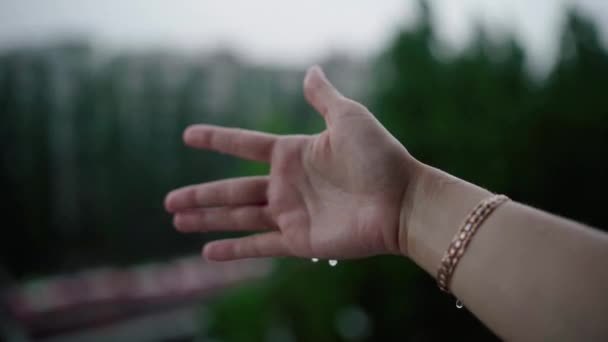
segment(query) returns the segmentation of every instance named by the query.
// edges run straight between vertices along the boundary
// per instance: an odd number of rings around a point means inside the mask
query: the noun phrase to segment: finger
[[[183,232],[198,232],[221,231],[250,231],[276,229],[276,226],[264,206],[243,206],[241,207],[223,207],[209,208],[180,212],[174,215],[173,223],[177,230]]]
[[[220,240],[211,242],[206,245],[203,250],[203,255],[207,260],[220,261],[224,261],[247,258],[268,257],[289,256],[289,251],[285,246],[280,232],[277,231],[273,232],[262,233],[240,238],[228,239]]]
[[[304,94],[307,100],[326,120],[330,120],[330,112],[337,111],[338,107],[343,103],[345,99],[327,79],[321,68],[318,66],[314,66],[309,68],[304,79]]]
[[[223,153],[229,154],[246,159],[267,162],[269,162],[274,144],[278,138],[276,135],[234,128],[228,128],[216,126],[199,124],[188,127],[184,132],[183,139],[186,144],[193,147],[214,150]]]
[[[254,176],[229,179],[188,186],[170,192],[165,199],[165,208],[170,212],[174,212],[202,207],[225,206],[252,205],[255,204],[265,204],[267,201],[266,193],[268,185],[268,176]]]

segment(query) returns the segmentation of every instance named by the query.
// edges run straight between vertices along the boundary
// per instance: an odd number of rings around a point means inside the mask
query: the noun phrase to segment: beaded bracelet
[[[481,201],[469,214],[457,233],[452,240],[442,259],[437,275],[438,286],[442,291],[449,292],[449,285],[454,271],[459,261],[465,252],[473,236],[480,226],[497,207],[510,199],[504,195],[493,195]]]

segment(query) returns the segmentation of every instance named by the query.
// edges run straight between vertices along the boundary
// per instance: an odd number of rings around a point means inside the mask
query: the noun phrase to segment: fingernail
[[[320,76],[325,77],[324,71],[320,65],[314,65],[310,67],[309,70],[310,73],[315,72],[319,74]]]
[[[169,192],[165,197],[163,203],[163,205],[165,209],[167,212],[171,212],[170,202],[170,198],[173,192]]]
[[[175,214],[173,217],[173,223],[174,227],[178,230],[181,228],[179,227],[182,222],[182,216],[179,214]]]

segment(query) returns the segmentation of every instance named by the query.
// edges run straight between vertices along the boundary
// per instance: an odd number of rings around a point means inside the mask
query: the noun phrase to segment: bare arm
[[[242,158],[271,163],[269,176],[244,177],[188,186],[171,192],[165,200],[166,209],[174,214],[174,225],[181,232],[231,231],[254,231],[259,233],[244,237],[214,241],[204,246],[203,255],[210,260],[232,260],[241,258],[287,256],[334,259],[355,258],[381,254],[406,255],[435,277],[442,256],[463,219],[489,192],[417,161],[375,118],[365,107],[341,95],[327,80],[319,68],[311,68],[304,81],[304,96],[325,120],[327,128],[320,134],[283,136],[207,125],[193,125],[184,132],[184,142],[191,146],[231,154]],[[591,228],[509,201],[491,215],[477,233],[455,271],[452,281],[452,290],[472,312],[503,338],[519,340],[598,340],[608,338],[608,270],[608,235]]]
[[[594,341],[608,338],[608,234],[515,202],[507,202],[492,214],[476,234],[455,271],[452,281],[452,292],[478,317],[499,336],[508,340],[581,340]],[[404,220],[403,229],[408,229],[408,255],[434,277],[442,256],[463,219],[479,201],[489,195],[488,191],[429,167],[424,168],[408,223]]]

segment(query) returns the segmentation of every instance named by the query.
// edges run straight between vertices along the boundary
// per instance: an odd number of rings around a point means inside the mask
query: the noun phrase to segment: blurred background
[[[235,263],[207,264],[198,256],[202,244],[221,235],[183,236],[174,231],[161,203],[166,192],[178,186],[229,177],[266,173],[267,166],[186,148],[181,144],[181,132],[188,124],[204,122],[281,133],[314,133],[323,129],[323,121],[303,100],[301,85],[306,66],[319,63],[342,92],[367,105],[416,158],[513,199],[605,229],[608,225],[605,195],[608,190],[608,3],[600,1],[331,1],[286,2],[277,0],[237,1],[0,0],[0,258],[0,340],[23,341],[34,339],[61,341],[99,340],[234,341],[350,341],[443,340],[457,331],[459,339],[497,339],[467,309],[457,310],[454,298],[440,292],[431,278],[404,257],[381,257],[341,262],[335,267],[297,259],[249,260]]]

